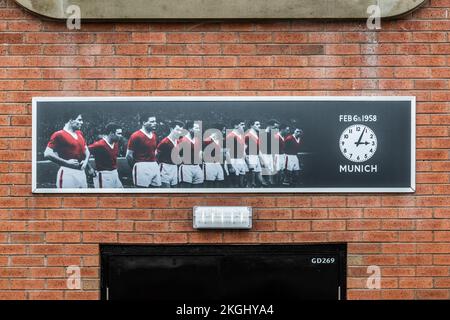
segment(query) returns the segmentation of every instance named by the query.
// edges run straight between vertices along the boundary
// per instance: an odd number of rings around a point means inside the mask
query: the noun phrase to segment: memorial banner
[[[42,193],[262,193],[349,192],[415,192],[415,97],[129,97],[78,98],[33,98],[33,192]]]

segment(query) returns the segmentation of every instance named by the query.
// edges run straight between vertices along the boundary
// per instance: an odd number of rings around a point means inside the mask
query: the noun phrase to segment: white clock
[[[349,127],[344,130],[341,136],[339,141],[340,149],[343,155],[349,160],[355,162],[364,162],[370,159],[375,153],[377,149],[377,138],[373,130],[368,127],[368,126],[360,124],[356,124]]]

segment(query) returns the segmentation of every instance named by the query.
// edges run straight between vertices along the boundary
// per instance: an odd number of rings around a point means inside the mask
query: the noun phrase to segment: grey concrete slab
[[[56,19],[65,19],[70,16],[67,9],[71,5],[80,6],[82,19],[96,20],[163,19],[310,19],[361,19],[369,17],[367,11],[368,7],[379,3],[382,17],[395,17],[410,12],[422,4],[426,0],[132,0],[14,0],[21,5],[32,12],[46,17]]]

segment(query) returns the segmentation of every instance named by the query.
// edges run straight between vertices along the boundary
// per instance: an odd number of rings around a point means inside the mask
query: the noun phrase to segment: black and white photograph
[[[34,98],[33,103],[33,192],[52,193],[97,193],[144,192],[148,193],[249,192],[347,192],[353,190],[364,192],[412,192],[414,188],[414,120],[414,98],[350,97],[196,97],[125,98]]]

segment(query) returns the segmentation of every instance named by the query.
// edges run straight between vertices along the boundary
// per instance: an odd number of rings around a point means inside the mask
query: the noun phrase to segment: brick
[[[97,198],[86,198],[88,197],[78,198],[75,197],[71,198],[63,198],[63,205],[68,207],[87,208],[97,207],[98,206],[97,201],[98,203]]]
[[[67,280],[65,279],[46,279],[47,285],[47,289],[52,290],[67,290]]]
[[[118,239],[117,233],[109,232],[83,232],[82,237],[84,243],[113,243],[117,242],[117,237]]]
[[[10,281],[10,283],[11,289],[16,290],[30,290],[45,289],[45,280],[29,279],[19,280],[15,279]]]
[[[223,241],[223,235],[222,233],[212,232],[201,232],[199,233],[193,233],[189,234],[189,243],[222,243]]]
[[[428,290],[417,290],[416,295],[417,298],[420,299],[448,299],[449,297],[449,292],[448,290],[438,289],[432,289]]]
[[[0,299],[3,300],[25,300],[26,298],[26,293],[23,291],[0,291]]]
[[[292,241],[290,241],[291,237],[291,234],[289,233],[268,232],[267,232],[263,232],[265,233],[260,233],[259,237],[259,241],[262,243],[287,243]]]
[[[450,218],[450,209],[446,208],[436,208],[434,211],[434,217],[437,218]]]
[[[418,266],[416,271],[418,276],[448,276],[449,274],[449,269],[448,267],[440,266]]]
[[[157,233],[159,234],[154,234],[154,243],[186,243],[188,239],[187,234],[181,233]]]
[[[106,198],[104,197],[99,199],[99,204],[98,202],[99,207],[104,208],[128,208],[133,206],[133,198],[129,198],[119,197],[121,198],[115,197],[110,197]]]
[[[399,256],[399,264],[402,265],[428,265],[432,264],[432,256],[430,255],[419,254],[419,255],[410,254],[408,255],[403,255]]]
[[[75,213],[76,213],[73,218],[78,219],[82,218],[88,220],[108,220],[115,219],[117,214],[117,210],[115,209],[85,209],[81,211],[81,216],[78,211],[74,212]]]
[[[344,230],[346,225],[345,221],[339,220],[332,220],[328,221],[324,220],[325,221],[312,221],[312,230],[317,231],[327,231]]]
[[[433,239],[433,232],[429,231],[402,231],[400,232],[399,233],[399,241],[404,242],[423,242],[432,241]]]
[[[44,266],[44,257],[34,256],[15,256],[11,257],[11,266],[16,267],[24,266],[28,267],[35,266]]]
[[[81,265],[81,257],[73,256],[51,256],[47,257],[47,265],[50,266],[59,266],[66,267],[72,265]]]
[[[380,224],[381,226],[380,220],[368,219],[364,219],[366,220],[349,220],[346,222],[346,226],[347,230],[376,230],[380,229]]]
[[[151,214],[150,210],[142,209],[119,209],[117,213],[117,218],[120,219],[124,219],[143,220],[147,220],[150,218],[150,214]],[[102,218],[103,216],[100,211],[100,214],[96,213],[92,214],[85,214],[85,218],[88,218],[88,216],[91,216],[91,219],[102,219]],[[108,217],[106,214],[105,218],[107,219],[111,219],[113,217]],[[114,219],[116,215],[114,211]],[[96,217],[100,215],[102,216],[102,217]]]
[[[65,254],[70,255],[90,255],[94,254],[97,255],[98,253],[99,247],[98,249],[98,244],[80,244],[74,245],[76,244],[70,244],[65,247]]]
[[[62,222],[54,221],[38,221],[36,222],[29,222],[28,225],[28,230],[33,231],[58,231],[62,230],[62,226],[63,226]]]
[[[379,290],[359,290],[361,289],[355,290],[350,289],[347,291],[347,295],[348,299],[355,300],[378,300],[381,298],[381,294]]]
[[[96,289],[96,291],[66,291],[64,297],[64,299],[69,300],[98,300],[99,298],[99,293]]]
[[[399,211],[399,218],[431,218],[432,216],[432,211],[431,209],[423,208],[400,208]]]
[[[29,269],[27,268],[19,268],[15,267],[17,268],[3,268],[0,272],[0,277],[3,278],[26,278],[29,274]]]
[[[59,254],[68,253],[64,251],[64,247],[61,245],[55,245],[57,244],[50,245],[44,244],[42,245],[33,245],[29,246],[29,253],[33,255],[36,254],[45,254],[43,255],[50,254]]]
[[[145,221],[147,222],[136,222],[135,225],[135,230],[138,231],[146,231],[159,232],[168,231],[169,229],[169,224],[170,223],[166,222],[165,222]]]
[[[17,245],[3,244],[1,245],[0,246],[0,255],[9,254],[13,255],[17,255],[24,254],[26,250],[26,247],[23,245]]]
[[[274,84],[272,80],[265,80],[261,79],[255,80],[253,79],[251,80],[244,79],[240,81],[240,86],[239,86],[241,90],[269,90],[273,88]]]
[[[398,240],[398,232],[392,231],[368,231],[363,233],[363,241],[372,242],[393,242]]]
[[[383,253],[401,253],[403,254],[408,253],[406,254],[413,253],[417,253],[417,245],[413,244],[393,243],[391,244],[383,244],[381,249]]]
[[[60,267],[54,267],[48,268],[50,267],[46,267],[44,268],[31,268],[30,270],[30,274],[32,278],[60,278],[65,276],[65,272],[64,268]]]
[[[298,90],[307,89],[310,83],[306,80],[275,80],[274,83],[274,89],[287,90]]]
[[[183,210],[180,209],[176,210],[152,210],[152,213],[153,219],[158,220],[184,220],[189,218],[187,217],[191,217],[192,213],[192,210]]]
[[[77,209],[71,209],[73,210],[67,209],[49,209],[51,210],[47,210],[47,219],[53,220],[51,219],[59,220],[57,219],[64,220],[73,220],[80,219],[80,211]]]
[[[64,296],[64,292],[62,291],[34,291],[29,293],[29,299],[34,300],[63,300]]]
[[[415,295],[413,290],[398,289],[396,290],[383,290],[381,294],[381,298],[383,299],[394,300],[410,300],[414,299]]]
[[[358,231],[329,231],[328,234],[328,241],[331,242],[358,242],[362,241],[362,233]]]
[[[76,232],[47,232],[46,235],[46,242],[49,243],[79,243],[81,239],[81,234]]]
[[[299,233],[293,233],[292,236],[292,242],[297,243],[319,242],[326,242],[329,235],[325,232],[301,232]]]
[[[298,221],[292,220],[294,221],[278,221],[276,224],[276,230],[279,231],[295,231],[293,232],[300,231],[307,231],[311,230],[311,222],[309,221],[297,220]]]
[[[292,211],[292,215],[294,219],[323,219],[328,217],[328,210],[323,208],[313,209],[294,208]]]
[[[256,33],[256,32],[247,33],[243,32],[245,33],[240,33],[240,35],[239,39],[241,43],[260,43],[271,42],[273,37],[271,32],[260,32]],[[277,35],[275,35],[276,39]]]
[[[238,42],[239,40],[239,33],[233,32],[209,32],[204,34],[203,42],[208,43],[231,43]]]
[[[335,209],[329,209],[329,218],[332,219],[337,219],[348,218],[352,219],[357,218],[362,218],[363,216],[363,211],[362,209],[348,208],[337,208]]]
[[[388,196],[382,198],[382,206],[391,207],[401,207],[414,206],[416,200],[412,197],[400,196]]]
[[[119,233],[118,238],[119,243],[129,243],[133,244],[138,243],[152,243],[153,241],[153,235],[151,235],[146,233],[140,234],[142,233],[137,233],[133,232],[135,233]]]
[[[331,196],[323,197],[325,196],[321,197],[313,197],[312,200],[312,205],[315,207],[344,207],[346,204],[346,198],[341,196]]]
[[[11,243],[39,243],[43,242],[44,238],[44,234],[42,233],[15,233],[10,235]]]
[[[439,243],[435,242],[437,243],[422,244],[418,244],[417,247],[417,253],[450,253],[450,244],[446,243]]]
[[[272,64],[272,57],[270,56],[242,56],[240,57],[239,58],[239,66],[248,67],[256,67],[260,66],[264,67],[271,66]]]
[[[98,224],[98,228],[99,230],[110,231],[131,231],[133,228],[133,222],[125,221],[99,221]]]
[[[133,46],[125,45],[117,45],[115,46],[116,54],[121,55],[143,55],[147,54],[149,50],[149,46],[147,45],[134,44]]]

